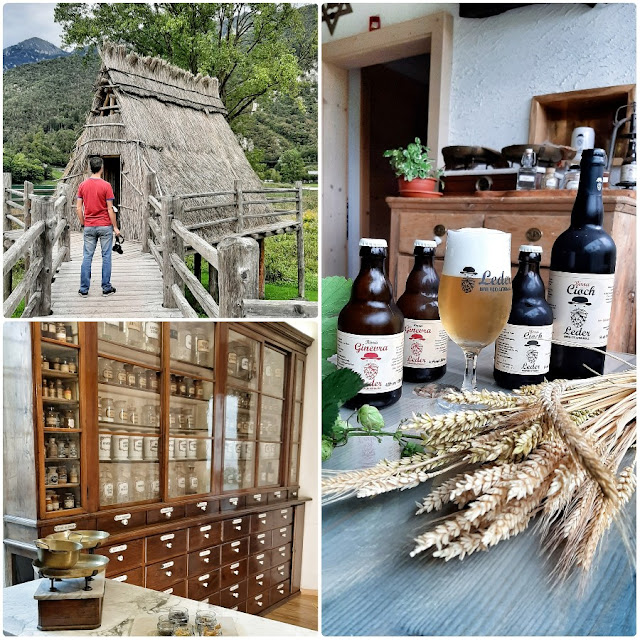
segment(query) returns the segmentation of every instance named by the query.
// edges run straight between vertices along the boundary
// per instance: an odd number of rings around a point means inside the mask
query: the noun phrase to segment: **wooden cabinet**
[[[32,449],[22,460],[24,447],[5,448],[13,463],[36,475],[35,493],[5,502],[5,521],[21,525],[21,535],[4,541],[14,555],[30,556],[29,541],[41,535],[69,529],[99,528],[111,532],[110,540],[97,552],[109,555],[108,576],[128,583],[246,610],[250,583],[252,613],[269,607],[273,567],[287,567],[280,582],[299,576],[305,499],[298,497],[300,431],[306,352],[311,340],[285,323],[130,322],[122,323],[44,323],[31,326],[34,426],[14,419],[4,429],[23,430]],[[264,575],[263,590],[257,590],[256,574]],[[73,495],[73,504],[65,508],[65,494]],[[53,511],[51,493],[56,492],[58,508]],[[276,543],[284,555],[271,554]]]
[[[404,292],[407,277],[413,266],[413,243],[416,238],[429,239],[439,238],[443,241],[437,246],[435,267],[440,275],[446,244],[446,230],[467,227],[483,227],[499,229],[512,234],[512,255],[513,275],[517,268],[518,247],[522,244],[537,244],[543,247],[541,277],[547,285],[551,251],[555,238],[569,226],[571,211],[575,197],[575,192],[557,192],[552,195],[542,193],[530,196],[502,197],[489,196],[448,197],[437,199],[407,198],[391,197],[386,199],[391,211],[391,228],[389,254],[389,276],[397,298]],[[636,199],[612,190],[603,195],[604,213],[604,228],[613,238],[617,247],[617,262],[608,350],[635,353],[635,287],[636,240],[635,235]]]

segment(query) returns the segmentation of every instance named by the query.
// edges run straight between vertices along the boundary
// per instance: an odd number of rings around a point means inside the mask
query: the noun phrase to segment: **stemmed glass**
[[[497,230],[482,228],[465,228],[447,231],[447,243],[438,299],[441,320],[448,335],[463,350],[465,357],[465,371],[462,391],[476,391],[477,357],[481,350],[496,339],[504,327],[510,314],[512,299],[511,274],[511,235]]]

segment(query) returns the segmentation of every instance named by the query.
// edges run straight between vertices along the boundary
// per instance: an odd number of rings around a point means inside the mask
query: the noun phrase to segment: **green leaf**
[[[322,318],[337,316],[342,309],[348,302],[351,293],[352,281],[340,276],[327,277],[322,279]]]
[[[322,362],[322,377],[323,379],[332,372],[337,371],[337,366],[325,359],[323,359]]]
[[[365,404],[358,410],[357,419],[360,424],[367,429],[381,430],[384,426],[384,420],[378,409],[370,405]]]
[[[321,446],[321,451],[322,461],[326,461],[329,460],[332,454],[334,447],[333,443],[330,438],[323,436]]]
[[[331,373],[324,378],[322,384],[322,433],[328,436],[332,435],[333,426],[339,413],[339,408],[348,400],[354,397],[364,387],[364,382],[358,374],[348,369],[340,369]]]

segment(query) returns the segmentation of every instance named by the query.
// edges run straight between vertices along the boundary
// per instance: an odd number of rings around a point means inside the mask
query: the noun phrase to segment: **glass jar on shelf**
[[[54,398],[56,397],[56,393],[55,384],[53,380],[50,380],[48,384],[48,397],[50,398]]]
[[[49,370],[50,368],[50,363],[46,355],[44,354],[45,353],[41,354],[41,368],[44,370]]]
[[[144,369],[140,368],[135,369],[137,384],[137,388],[143,390],[147,390],[147,373]]]
[[[174,327],[170,327],[169,333],[170,343],[170,353],[172,358],[179,358],[179,339],[178,330]]]
[[[99,376],[100,382],[107,383],[114,383],[114,370],[112,361],[102,358],[99,363]]]
[[[187,391],[186,395],[190,398],[195,398],[196,396],[196,392],[195,381],[192,379],[188,379],[187,382]]]
[[[131,403],[128,408],[129,418],[129,423],[132,425],[140,425],[140,414],[137,406],[135,403]]]
[[[78,340],[78,334],[77,323],[66,323],[65,326],[65,330],[67,335],[66,342],[70,344],[77,344]]]
[[[51,493],[48,491],[46,492],[45,501],[45,510],[48,512],[53,511],[53,506]]]
[[[67,492],[64,497],[63,506],[64,504],[64,509],[74,509],[75,507],[75,498],[72,492]]]
[[[127,322],[127,344],[132,347],[139,348],[143,348],[144,344],[144,340],[142,328],[142,322],[134,322]]]
[[[117,342],[119,338],[119,322],[115,321],[105,321],[100,324],[100,330],[99,337],[102,339],[113,342]]]
[[[58,439],[58,458],[67,458],[69,449],[69,441],[62,438]]]
[[[178,422],[177,426],[179,430],[185,430],[187,429],[187,425],[186,416],[183,409],[177,413],[177,422]]]
[[[63,395],[64,399],[69,401],[73,399],[73,396],[71,388],[69,385],[68,385],[64,387]]]
[[[178,496],[182,496],[186,495],[186,477],[184,465],[180,463],[175,465],[176,467],[176,481]]]
[[[156,393],[159,389],[159,373],[152,370],[147,370],[147,389]]]
[[[69,364],[67,359],[65,358],[64,358],[61,364],[60,371],[63,373],[69,373]]]
[[[160,323],[155,321],[147,321],[144,325],[145,344],[144,347],[148,352],[158,352],[160,347]]]
[[[76,374],[77,372],[77,367],[76,360],[72,357],[70,357],[68,363],[69,369],[69,373]]]
[[[55,339],[56,335],[57,323],[53,322],[54,321],[49,321],[47,324],[48,328],[47,333],[47,337],[53,339]]]
[[[55,436],[50,436],[46,444],[46,458],[58,458],[58,447],[57,442]]]
[[[186,495],[194,495],[198,493],[198,477],[195,468],[195,464],[188,464],[188,470],[186,480]]]
[[[132,477],[133,497],[133,501],[137,502],[146,500],[148,498],[147,489],[147,481],[146,474],[143,470],[143,465],[137,464],[133,466]]]
[[[126,371],[127,377],[127,386],[134,388],[138,387],[137,386],[137,377],[133,365],[128,364],[124,365]]]
[[[186,322],[179,330],[178,336],[179,342],[179,352],[178,359],[186,361],[193,361],[193,337],[192,330]]]
[[[47,380],[43,377],[42,386],[42,395],[44,399],[48,398],[49,396],[49,388]]]
[[[195,386],[195,397],[200,400],[204,399],[204,385],[202,380],[197,380],[194,382]]]
[[[121,424],[127,424],[129,421],[129,413],[126,400],[120,400],[115,402],[116,418],[117,422]]]
[[[62,485],[67,484],[68,482],[68,474],[67,467],[64,465],[60,465],[58,468],[58,483]]]
[[[64,399],[64,388],[61,380],[58,378],[55,382],[55,398],[60,399]]]
[[[170,379],[170,394],[173,395],[177,395],[178,393],[178,383],[177,378],[178,377],[173,374],[171,374]]]
[[[169,422],[170,430],[175,430],[177,427],[179,423],[178,415],[179,413],[179,409],[174,408],[170,408],[169,415]]]
[[[55,371],[60,371],[61,364],[60,359],[59,357],[54,357],[52,361],[52,369]]]
[[[106,422],[115,422],[115,406],[113,398],[109,397],[104,397],[100,399],[99,407],[101,404],[101,409],[99,413],[99,420]]]
[[[59,495],[54,491],[53,490],[51,495],[52,499],[52,511],[56,511],[60,510],[60,506]]]
[[[127,371],[124,364],[115,362],[113,363],[114,373],[114,379],[115,383],[119,386],[127,386],[128,382],[127,375]]]
[[[159,425],[156,408],[155,405],[149,404],[145,404],[143,408],[141,419],[143,426],[154,427],[160,426]]]
[[[185,378],[186,377],[181,376],[177,378],[177,395],[182,396],[187,396],[187,382]]]
[[[48,407],[45,420],[45,426],[48,428],[59,428],[60,424],[60,414],[52,407]]]
[[[181,423],[183,424],[183,428],[187,430],[191,430],[195,428],[195,421],[193,408],[188,407],[181,410]]]
[[[114,480],[112,471],[111,470],[111,465],[101,465],[99,481],[100,481],[100,506],[108,506],[114,504],[115,500]]]
[[[70,466],[69,473],[69,482],[73,484],[75,484],[79,483],[79,472],[78,465],[74,463]]]
[[[76,428],[75,413],[73,409],[65,409],[64,415],[62,419],[64,428],[72,429]]]
[[[117,492],[116,503],[120,504],[130,502],[132,493],[130,485],[131,481],[129,465],[119,465],[122,466],[117,475],[116,488]]]
[[[78,445],[76,441],[75,440],[71,440],[68,447],[68,457],[71,458],[78,458]]]
[[[195,347],[194,351],[195,359],[195,363],[200,366],[212,366],[211,355],[211,347],[210,342],[207,336],[203,331],[200,331],[195,334]]]
[[[58,485],[58,470],[56,466],[49,466],[46,470],[46,476],[45,481],[46,485]]]
[[[66,342],[67,340],[67,334],[64,323],[59,322],[61,323],[56,323],[56,328],[55,339],[59,341]]]

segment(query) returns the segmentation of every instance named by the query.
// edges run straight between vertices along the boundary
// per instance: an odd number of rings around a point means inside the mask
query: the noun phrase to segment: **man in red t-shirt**
[[[99,239],[101,245],[102,261],[102,284],[103,296],[113,295],[117,290],[110,284],[113,234],[120,235],[113,206],[114,196],[110,183],[102,179],[104,165],[102,157],[90,157],[89,164],[92,176],[80,184],[77,197],[77,215],[81,225],[84,229],[83,237],[84,241],[83,257],[79,295],[87,298],[90,285],[92,260]]]

